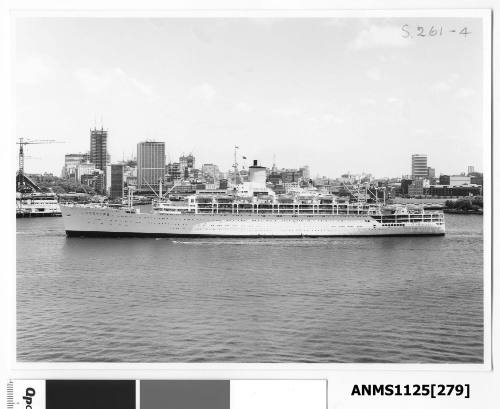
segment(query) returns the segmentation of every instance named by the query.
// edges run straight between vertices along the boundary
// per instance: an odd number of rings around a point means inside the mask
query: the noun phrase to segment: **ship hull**
[[[59,212],[16,212],[16,218],[23,218],[42,217],[60,217],[63,215]]]
[[[417,222],[395,225],[385,225],[366,215],[301,215],[203,214],[183,214],[127,213],[119,209],[76,207],[62,207],[62,211],[66,234],[70,237],[199,237],[311,237],[370,236],[400,236],[445,235],[444,224],[429,222]]]

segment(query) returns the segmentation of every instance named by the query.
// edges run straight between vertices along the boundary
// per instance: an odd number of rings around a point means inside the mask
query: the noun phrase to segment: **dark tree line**
[[[447,200],[445,203],[446,208],[451,209],[463,211],[478,211],[483,209],[483,202],[482,198],[476,198],[472,199]]]
[[[44,178],[44,180],[37,180],[35,183],[45,192],[51,191],[57,194],[68,193],[72,192],[81,193],[86,193],[91,195],[95,195],[96,193],[92,187],[75,182],[77,181],[63,179],[55,177],[51,178]]]

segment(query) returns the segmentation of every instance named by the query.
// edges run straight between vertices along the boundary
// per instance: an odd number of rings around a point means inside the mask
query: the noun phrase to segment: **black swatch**
[[[46,380],[46,409],[135,409],[136,405],[135,398],[135,380]]]

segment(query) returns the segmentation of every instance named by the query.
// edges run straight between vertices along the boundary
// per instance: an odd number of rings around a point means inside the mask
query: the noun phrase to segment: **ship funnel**
[[[253,166],[249,167],[249,182],[251,182],[254,186],[254,188],[265,189],[266,183],[266,169],[263,167],[258,165],[258,161],[257,160],[253,160]]]

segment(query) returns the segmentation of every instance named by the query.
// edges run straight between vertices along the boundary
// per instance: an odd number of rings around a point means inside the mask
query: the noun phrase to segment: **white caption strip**
[[[327,380],[230,380],[230,409],[327,409]]]

